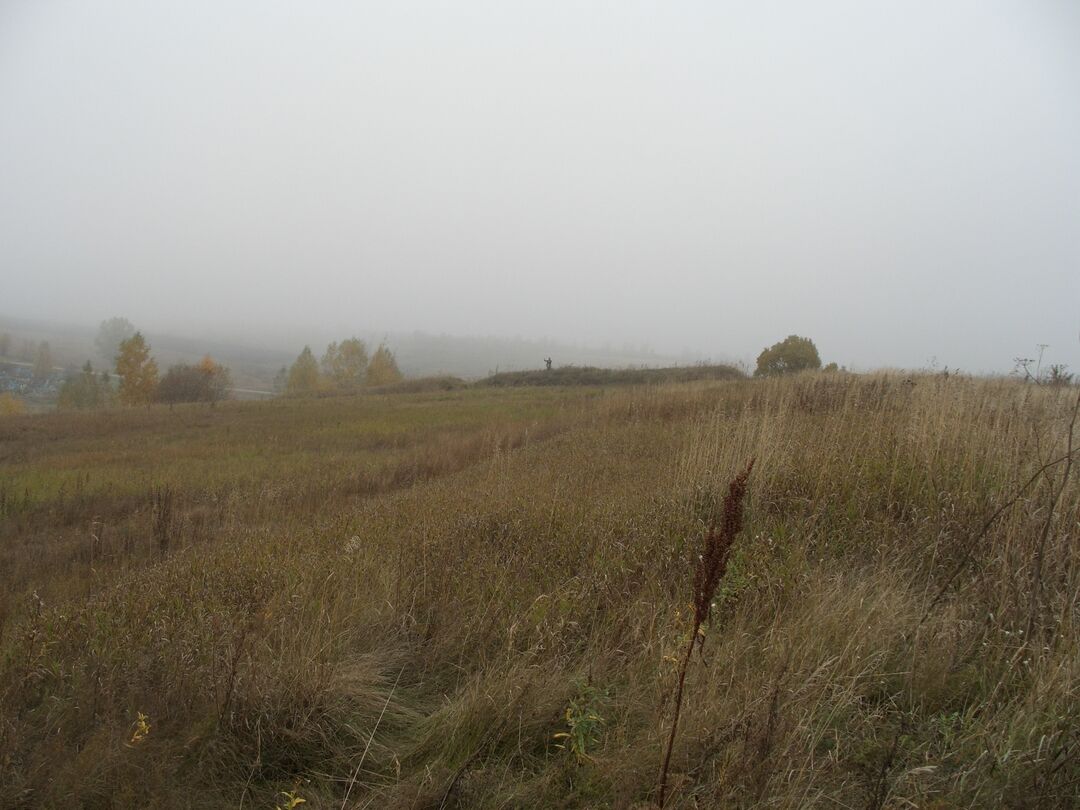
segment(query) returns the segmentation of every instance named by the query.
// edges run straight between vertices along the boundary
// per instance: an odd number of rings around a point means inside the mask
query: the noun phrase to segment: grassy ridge
[[[565,366],[551,369],[496,373],[477,382],[477,386],[506,387],[531,386],[576,386],[637,385],[729,380],[743,379],[746,375],[734,366],[726,365],[694,365],[690,366],[655,368],[629,368],[621,369],[580,366]]]
[[[692,665],[673,764],[673,806],[884,807],[1071,807],[1079,798],[1075,718],[1080,712],[1076,530],[1080,488],[1053,466],[982,535],[979,528],[1047,460],[1064,452],[1070,393],[1005,383],[823,376],[618,390],[484,390],[87,416],[85,424],[42,416],[0,422],[5,508],[0,529],[5,566],[18,565],[0,634],[0,803],[11,806],[273,807],[290,790],[315,807],[644,807],[654,792],[678,653],[689,639],[689,572],[700,535],[732,474],[755,456],[746,525],[705,635],[704,660]],[[172,491],[174,513],[163,528],[151,491]],[[139,711],[149,718],[150,732],[132,743]]]

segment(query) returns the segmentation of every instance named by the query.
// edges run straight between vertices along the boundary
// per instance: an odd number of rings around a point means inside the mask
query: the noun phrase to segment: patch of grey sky
[[[1047,361],[1080,366],[1080,14],[1067,2],[573,3],[148,3],[87,1],[0,4],[0,313],[93,323],[115,313],[159,329],[247,336],[380,330],[541,337],[751,360],[762,347],[794,332],[814,337],[825,358],[857,366],[925,366],[930,359],[969,370],[1007,371],[1013,358],[1047,342]]]

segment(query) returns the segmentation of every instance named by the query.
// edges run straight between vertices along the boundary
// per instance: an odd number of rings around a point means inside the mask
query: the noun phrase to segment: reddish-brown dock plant
[[[658,805],[664,807],[666,799],[668,773],[680,715],[686,675],[695,644],[703,644],[703,637],[700,633],[703,623],[708,619],[717,588],[726,572],[733,544],[743,525],[743,504],[747,489],[747,484],[754,462],[752,458],[746,468],[730,482],[724,501],[722,514],[718,525],[713,523],[704,536],[704,547],[698,559],[693,578],[693,597],[694,617],[692,631],[680,667],[675,697],[672,723],[659,780]]]

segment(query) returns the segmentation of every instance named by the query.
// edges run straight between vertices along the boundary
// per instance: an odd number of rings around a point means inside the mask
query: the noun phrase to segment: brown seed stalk
[[[708,617],[718,585],[725,575],[734,541],[743,526],[743,503],[747,489],[747,482],[755,461],[751,459],[746,468],[731,481],[724,502],[723,511],[719,525],[713,524],[706,533],[703,549],[695,568],[693,587],[694,625],[680,668],[675,700],[674,716],[659,781],[658,796],[658,807],[665,806],[668,773],[680,715],[687,669],[696,643],[703,644],[700,628]]]

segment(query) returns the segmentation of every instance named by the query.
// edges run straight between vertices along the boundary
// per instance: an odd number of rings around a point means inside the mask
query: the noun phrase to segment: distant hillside
[[[479,336],[438,335],[420,332],[381,333],[362,329],[334,332],[320,325],[307,330],[293,328],[277,333],[264,329],[234,334],[212,331],[205,334],[183,334],[178,326],[159,329],[153,324],[133,319],[135,326],[144,332],[161,369],[180,362],[194,362],[208,353],[231,370],[236,387],[269,390],[279,369],[292,363],[305,344],[320,358],[328,342],[355,336],[365,340],[371,351],[384,339],[395,353],[400,370],[408,377],[454,376],[467,380],[485,379],[505,373],[541,370],[549,356],[559,367],[589,368],[622,369],[658,368],[678,365],[682,375],[701,357],[686,354],[678,356],[659,354],[644,346],[594,347],[549,340]],[[31,362],[34,347],[39,341],[49,340],[55,364],[77,369],[89,358],[98,369],[106,366],[93,345],[98,326],[23,319],[0,314],[0,333],[11,334],[11,359]]]
[[[500,387],[533,386],[565,386],[672,383],[706,380],[728,380],[743,379],[746,375],[736,367],[728,365],[695,365],[689,366],[658,368],[630,368],[618,369],[581,366],[567,366],[545,370],[497,373],[479,381],[478,385]]]
[[[701,357],[662,355],[642,346],[600,347],[579,345],[551,340],[536,340],[490,336],[466,336],[440,335],[417,332],[380,334],[359,332],[357,336],[376,346],[383,336],[394,351],[401,369],[407,376],[451,375],[468,379],[480,379],[499,372],[543,369],[545,358],[550,357],[556,365],[591,366],[613,368],[636,366],[655,367],[694,362]]]

